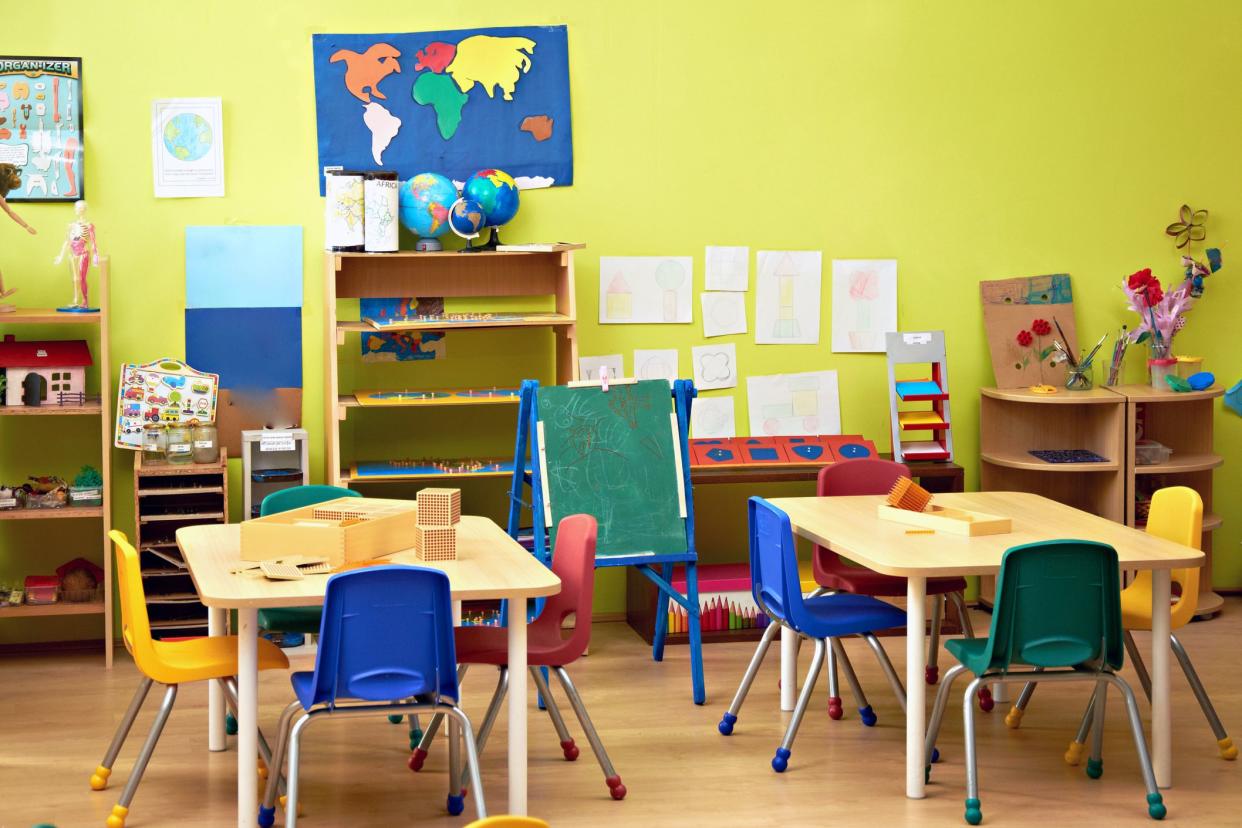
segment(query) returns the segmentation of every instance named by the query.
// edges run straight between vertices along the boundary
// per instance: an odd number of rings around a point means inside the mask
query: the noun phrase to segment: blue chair
[[[906,626],[905,611],[871,597],[844,593],[807,598],[802,593],[794,539],[788,515],[762,498],[752,496],[749,501],[750,559],[753,598],[761,610],[771,619],[744,675],[733,701],[718,726],[719,733],[727,736],[732,733],[740,709],[777,630],[786,627],[815,642],[815,650],[810,667],[784,738],[771,763],[776,772],[786,771],[793,743],[830,645],[840,658],[843,651],[837,639],[843,636],[858,635],[869,643],[893,688],[904,711],[905,705],[904,688],[874,631]]]
[[[967,790],[965,820],[975,826],[982,821],[977,774],[972,697],[984,681],[1015,682],[1081,681],[1094,683],[1094,738],[1086,775],[1097,779],[1102,773],[1102,746],[1106,689],[1110,684],[1117,688],[1125,702],[1147,792],[1148,814],[1159,821],[1167,812],[1157,788],[1134,693],[1116,673],[1122,668],[1124,657],[1118,555],[1110,545],[1082,540],[1055,540],[1020,545],[1007,550],[1002,559],[990,632],[987,639],[957,639],[946,642],[946,647],[961,663],[949,669],[938,691],[926,737],[926,752],[932,754],[951,686],[967,670],[976,675],[966,689],[963,703]],[[925,769],[930,781],[930,760]]]
[[[285,810],[286,826],[296,825],[301,736],[312,721],[327,717],[424,712],[446,715],[449,719],[450,774],[449,812],[457,816],[464,808],[464,797],[452,788],[461,775],[461,742],[464,746],[477,817],[484,818],[486,814],[473,727],[460,707],[449,578],[442,572],[421,567],[390,565],[347,571],[328,579],[315,670],[293,673],[290,680],[297,698],[282,713],[272,765],[279,769],[288,752],[288,795]],[[272,826],[279,773],[271,773],[257,822],[263,828]]]

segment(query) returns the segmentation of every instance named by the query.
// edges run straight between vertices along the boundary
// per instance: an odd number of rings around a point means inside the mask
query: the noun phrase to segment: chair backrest
[[[296,509],[343,497],[362,497],[361,493],[348,488],[316,484],[292,487],[274,492],[266,496],[260,504],[260,517],[266,516]]]
[[[313,682],[315,703],[333,704],[337,698],[389,701],[424,694],[458,699],[451,597],[448,576],[439,570],[403,565],[385,565],[343,572],[328,578]]]
[[[832,463],[822,467],[817,476],[817,496],[883,495],[888,493],[897,479],[911,476],[908,467],[902,463],[876,458],[862,458]],[[830,561],[839,555],[817,544],[813,553],[820,561]]]
[[[546,599],[542,612],[532,626],[552,626],[558,635],[564,621],[571,615],[575,616],[573,634],[565,641],[566,661],[571,661],[581,656],[589,643],[593,610],[593,595],[597,530],[597,520],[590,515],[580,514],[563,518],[558,525],[551,569],[561,581],[561,591]]]
[[[797,629],[803,628],[806,611],[798,567],[795,542],[788,515],[761,497],[753,496],[749,499],[750,557],[752,592],[757,604],[771,616]]]
[[[139,670],[149,676],[156,656],[149,622],[141,573],[140,557],[137,551],[120,530],[110,530],[109,535],[114,544],[118,574],[118,590],[120,594],[123,642],[133,657]]]
[[[1152,496],[1146,529],[1149,534],[1199,550],[1202,544],[1203,501],[1198,492],[1184,485],[1159,489]],[[1200,570],[1196,568],[1172,570],[1171,580],[1180,586],[1180,595],[1172,608],[1171,626],[1176,629],[1189,623],[1197,608]],[[1130,588],[1138,588],[1151,593],[1151,570],[1138,572]]]
[[[1118,556],[1113,546],[1085,540],[1055,540],[1020,545],[1007,550],[1002,559],[988,645],[988,669],[1007,669],[1011,663],[1051,668],[1072,666],[1102,661],[1114,669],[1120,669],[1123,662]]]

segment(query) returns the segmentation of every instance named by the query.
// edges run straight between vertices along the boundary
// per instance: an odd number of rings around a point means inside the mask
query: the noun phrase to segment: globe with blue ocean
[[[205,156],[212,148],[213,138],[210,124],[200,115],[193,113],[184,113],[174,116],[165,126],[163,132],[163,142],[168,153],[178,160],[185,162],[194,162]]]

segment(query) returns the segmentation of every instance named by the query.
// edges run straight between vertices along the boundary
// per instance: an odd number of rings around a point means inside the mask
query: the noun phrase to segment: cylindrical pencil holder
[[[1082,391],[1091,390],[1094,386],[1094,363],[1086,364],[1068,368],[1065,385],[1066,389],[1070,391]]]

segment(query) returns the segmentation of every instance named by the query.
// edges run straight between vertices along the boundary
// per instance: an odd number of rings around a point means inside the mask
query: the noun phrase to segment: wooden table
[[[1201,552],[1036,495],[1017,492],[981,492],[936,495],[936,504],[1012,517],[1011,533],[970,538],[942,532],[926,535],[905,535],[906,525],[878,519],[877,507],[884,497],[777,498],[770,502],[788,514],[795,532],[873,570],[907,579],[907,677],[906,790],[908,798],[924,797],[925,669],[926,580],[933,576],[997,575],[1003,553],[1012,546],[1039,541],[1070,538],[1105,542],[1115,547],[1124,569],[1153,569],[1152,655],[1149,664],[1152,686],[1152,753],[1156,780],[1161,787],[1171,787],[1171,721],[1169,671],[1170,639],[1170,569],[1200,566],[1205,558]]]
[[[322,576],[281,582],[230,573],[240,562],[240,524],[187,527],[176,532],[177,541],[203,603],[210,609],[212,634],[223,634],[225,613],[232,608],[238,611],[239,658],[238,763],[238,827],[250,828],[254,823],[258,800],[257,777],[258,695],[257,639],[257,611],[261,608],[322,605],[327,579]],[[449,576],[453,600],[509,599],[511,608],[524,606],[527,599],[549,596],[560,592],[560,580],[488,518],[464,515],[459,526],[457,560],[427,563],[417,560],[411,548],[388,557],[387,562],[419,565],[441,570]],[[509,813],[527,813],[527,674],[526,613],[512,610],[508,615],[509,685]],[[223,749],[223,717],[217,710],[210,718],[212,748]]]

